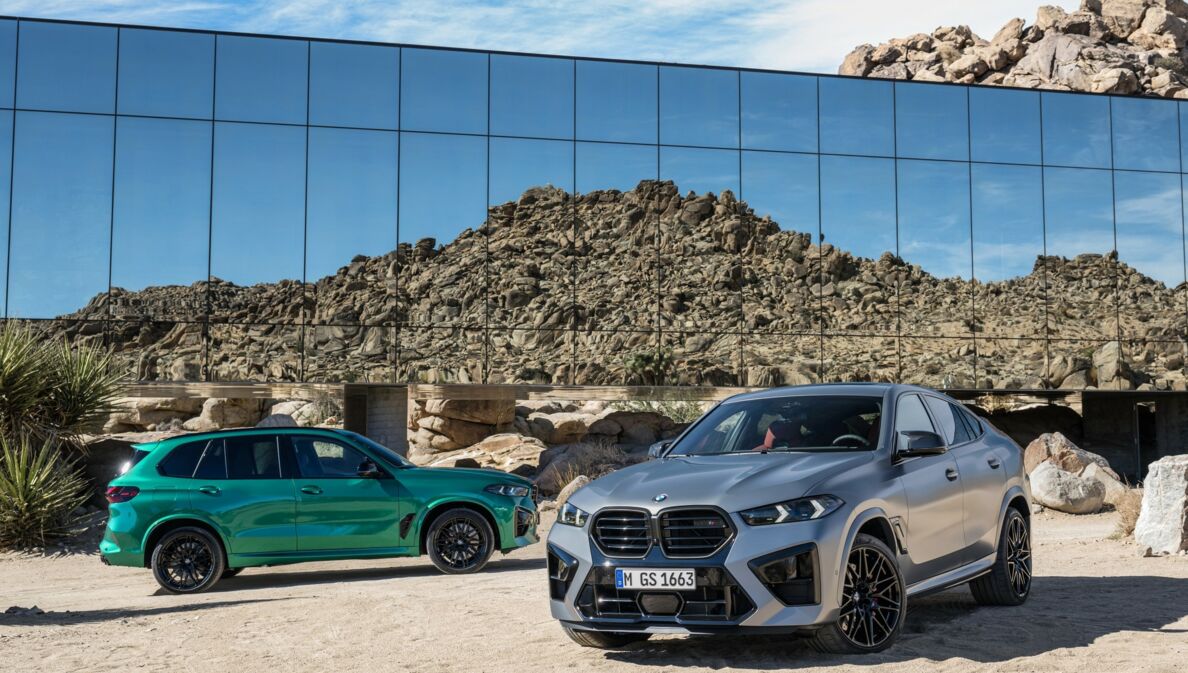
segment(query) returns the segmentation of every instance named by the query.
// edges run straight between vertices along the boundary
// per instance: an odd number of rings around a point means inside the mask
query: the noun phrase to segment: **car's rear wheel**
[[[494,550],[494,534],[490,525],[482,515],[470,509],[456,508],[445,511],[433,521],[427,535],[426,546],[431,560],[438,569],[447,574],[463,574],[476,572],[485,566]]]
[[[890,646],[899,635],[906,613],[907,602],[903,580],[894,553],[881,540],[861,533],[856,538],[847,560],[839,620],[816,630],[810,641],[817,651],[838,654],[861,654],[881,651]]]
[[[584,647],[603,649],[620,649],[635,643],[643,642],[651,638],[649,633],[601,632],[576,629],[563,625],[563,630],[573,641]]]
[[[206,530],[196,527],[182,527],[168,532],[159,540],[152,553],[151,564],[154,576],[162,588],[170,593],[181,594],[199,593],[210,589],[223,575],[225,567],[224,551],[219,540]]]
[[[1032,564],[1030,530],[1028,520],[1016,509],[1008,508],[1000,535],[997,557],[991,571],[971,581],[969,585],[974,598],[980,605],[997,605],[1016,606],[1026,602],[1030,592],[1032,576]]]

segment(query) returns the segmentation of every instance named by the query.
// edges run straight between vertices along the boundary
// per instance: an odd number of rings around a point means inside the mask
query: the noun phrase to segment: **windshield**
[[[387,462],[399,468],[413,467],[412,463],[392,450],[360,434],[350,431],[340,431],[344,434],[350,437],[357,442],[371,449]]]
[[[794,451],[873,450],[878,444],[881,416],[882,398],[869,396],[798,395],[789,397],[758,399],[725,403],[714,408],[676,444],[668,455],[713,455],[757,451]]]

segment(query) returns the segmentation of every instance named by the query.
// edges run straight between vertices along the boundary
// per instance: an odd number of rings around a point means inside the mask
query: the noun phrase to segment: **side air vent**
[[[692,558],[710,556],[719,549],[732,537],[733,531],[726,519],[720,512],[710,509],[689,509],[664,512],[660,516],[660,544],[666,556],[676,558]]]
[[[626,558],[642,557],[646,555],[651,545],[651,537],[649,527],[649,516],[646,512],[631,510],[604,510],[595,516],[592,527],[594,541],[607,556]]]

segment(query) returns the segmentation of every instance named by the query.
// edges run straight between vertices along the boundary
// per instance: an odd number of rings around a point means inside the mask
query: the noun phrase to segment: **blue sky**
[[[15,15],[396,42],[587,56],[610,57],[827,72],[836,70],[845,54],[856,45],[931,30],[940,25],[967,24],[987,39],[1011,17],[1033,19],[1038,0],[846,0],[587,0],[576,2],[542,0],[475,2],[451,0],[0,0],[0,13]]]

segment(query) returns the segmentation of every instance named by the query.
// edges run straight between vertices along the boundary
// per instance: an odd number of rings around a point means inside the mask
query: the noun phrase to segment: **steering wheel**
[[[866,438],[856,434],[844,434],[835,438],[831,443],[834,446],[838,446],[843,440],[850,439],[856,440],[861,443],[861,446],[865,447],[870,445],[870,443]]]

